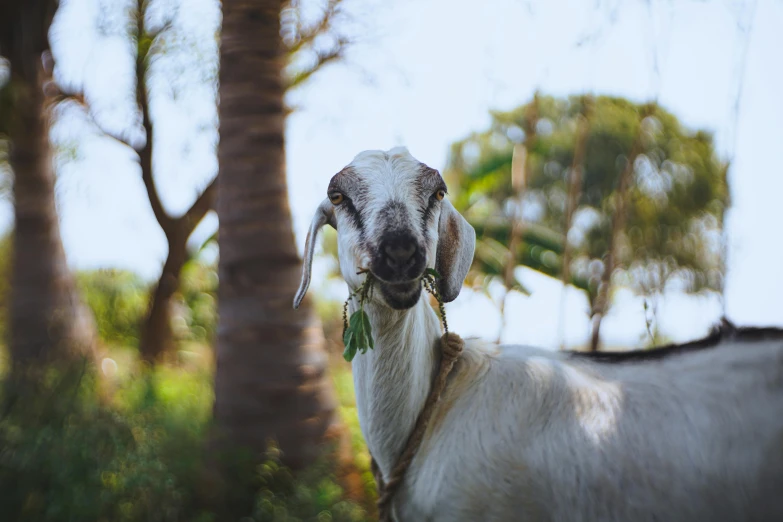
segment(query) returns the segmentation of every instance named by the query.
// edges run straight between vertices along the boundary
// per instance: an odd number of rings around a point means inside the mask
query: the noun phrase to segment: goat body
[[[403,484],[394,499],[395,518],[401,521],[586,521],[617,522],[783,521],[783,334],[773,338],[715,340],[714,346],[661,352],[666,356],[593,358],[566,352],[550,352],[522,346],[498,347],[468,340]],[[371,262],[396,278],[416,261],[444,272],[448,301],[456,297],[453,282],[464,279],[466,250],[472,256],[473,243],[450,204],[440,206],[414,191],[436,187],[427,168],[420,167],[405,150],[360,154],[351,166],[348,182],[336,175],[329,187],[342,190],[351,205],[332,208],[327,200],[320,206],[307,240],[305,272],[295,305],[306,292],[316,231],[327,222],[337,228],[341,271],[352,290],[361,283],[356,270]],[[413,293],[411,284],[382,281],[381,291],[365,304],[375,338],[375,349],[356,357],[352,365],[360,424],[365,439],[384,476],[388,477],[425,401],[438,363],[439,320],[423,295]],[[384,259],[382,246],[388,237],[398,238],[405,227],[411,230],[402,244],[420,257]],[[421,205],[419,222],[405,215],[404,198]]]
[[[727,340],[712,347],[657,359],[622,362],[595,362],[583,356],[519,346],[486,347],[477,341],[469,341],[395,501],[396,518],[406,521],[776,521],[783,520],[783,338],[749,342]],[[386,476],[390,472],[428,392],[437,357],[438,321],[424,298],[412,311],[390,313],[377,306],[366,307],[376,335],[376,349],[354,361],[354,376],[361,426],[371,451]]]

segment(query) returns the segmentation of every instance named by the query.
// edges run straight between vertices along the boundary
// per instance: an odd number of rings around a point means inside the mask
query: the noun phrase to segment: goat
[[[497,347],[469,339],[393,504],[394,518],[403,521],[537,521],[570,522],[783,521],[783,336],[736,336],[702,345],[597,357],[518,346]],[[337,230],[340,271],[352,291],[364,281],[359,269],[368,268],[379,286],[365,306],[375,339],[375,348],[353,360],[353,374],[361,432],[384,477],[388,477],[423,405],[439,361],[440,323],[418,281],[428,266],[440,272],[439,291],[446,303],[456,299],[473,258],[475,231],[445,197],[447,188],[438,172],[413,158],[404,147],[387,151],[364,151],[330,180],[326,198],[317,209],[306,242],[302,282],[293,304],[297,307],[307,291],[317,232],[327,223]],[[355,299],[350,304],[352,313],[359,305]]]

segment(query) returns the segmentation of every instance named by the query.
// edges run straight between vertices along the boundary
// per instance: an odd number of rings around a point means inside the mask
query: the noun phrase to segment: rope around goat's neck
[[[403,450],[390,474],[388,482],[384,481],[383,475],[373,457],[371,461],[371,468],[377,485],[378,495],[377,505],[380,522],[391,522],[391,503],[393,496],[404,479],[405,474],[415,455],[421,443],[434,410],[447,383],[447,379],[464,348],[464,342],[459,335],[448,332],[442,301],[438,299],[440,306],[445,333],[440,340],[441,355],[440,366],[436,377],[429,394]]]

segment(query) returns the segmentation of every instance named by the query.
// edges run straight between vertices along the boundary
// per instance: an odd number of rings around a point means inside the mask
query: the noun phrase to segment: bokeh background
[[[452,200],[479,232],[476,259],[460,298],[445,309],[460,334],[498,342],[578,350],[647,348],[699,338],[724,317],[738,325],[783,326],[783,248],[778,227],[783,221],[778,153],[783,140],[781,0],[575,0],[462,2],[450,0],[292,0],[287,2],[188,0],[65,0],[5,1],[0,12],[0,171],[3,197],[0,203],[0,305],[3,309],[5,414],[0,421],[0,512],[14,513],[17,520],[224,520],[358,520],[373,516],[374,488],[357,421],[349,366],[341,358],[341,306],[348,292],[335,261],[335,232],[328,230],[320,242],[311,291],[316,333],[291,335],[291,343],[322,355],[319,392],[308,395],[326,419],[317,435],[280,437],[276,422],[294,409],[270,382],[276,371],[268,360],[277,348],[260,343],[230,352],[230,330],[242,325],[225,320],[218,335],[218,307],[230,299],[218,276],[226,240],[234,256],[237,240],[218,237],[217,175],[231,160],[219,120],[218,98],[229,99],[219,82],[221,23],[230,11],[273,20],[282,69],[278,71],[286,162],[267,187],[287,178],[287,192],[274,192],[276,215],[250,211],[244,219],[262,228],[269,219],[281,227],[281,252],[302,248],[312,213],[325,196],[328,180],[362,150],[406,146],[415,157],[444,174]],[[13,363],[25,349],[13,332],[15,304],[25,300],[40,257],[63,255],[52,242],[61,243],[67,265],[68,292],[85,305],[67,321],[70,329],[92,332],[93,356],[76,372],[61,364],[20,381]],[[52,171],[58,228],[38,251],[18,225],[20,208],[46,199],[24,189],[13,166],[30,107],[46,111],[50,145]],[[248,397],[245,408],[269,411],[243,418],[246,428],[232,432],[258,455],[272,436],[283,448],[262,460],[218,453],[214,425],[239,423],[219,407],[221,394]],[[259,372],[242,378],[262,381],[239,390],[213,387],[216,345]],[[252,235],[245,256],[273,272],[277,258],[253,251],[252,243],[277,248],[276,240]],[[253,286],[254,298],[271,306],[291,289]],[[267,149],[248,140],[242,152],[264,166]],[[257,42],[265,27],[260,23],[235,39]],[[259,169],[245,175],[249,188],[273,175]],[[331,451],[316,458],[310,446],[327,436]],[[38,75],[14,69],[22,60],[41,66]],[[28,305],[55,316],[66,304]],[[43,101],[31,106],[29,92],[45,93]],[[28,280],[13,270],[22,261]],[[305,365],[294,357],[287,368]],[[287,466],[307,471],[292,476]]]

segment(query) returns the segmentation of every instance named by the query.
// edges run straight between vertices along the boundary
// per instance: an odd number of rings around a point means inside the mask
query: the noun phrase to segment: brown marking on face
[[[357,171],[351,166],[347,166],[331,178],[327,191],[327,195],[331,200],[331,195],[335,193],[339,193],[343,195],[343,201],[340,205],[340,211],[345,213],[358,231],[362,241],[365,241],[364,221],[361,217],[361,207],[365,205],[366,191],[366,186]]]
[[[455,216],[450,216],[447,222],[447,227],[450,238],[457,237],[460,231],[460,226],[459,222]]]
[[[335,192],[344,192],[358,185],[359,179],[358,174],[354,168],[350,166],[346,166],[331,178],[327,191],[328,194]]]
[[[437,265],[436,270],[446,278],[456,260],[458,244],[456,240],[459,236],[460,229],[459,224],[455,216],[448,216],[446,223],[446,234],[441,234],[438,246],[438,254],[436,262]]]
[[[427,165],[421,162],[420,167],[420,172],[424,175],[431,175],[438,176],[440,175],[438,170],[430,167]]]
[[[442,190],[447,191],[447,187],[438,170],[430,167],[423,163],[421,163],[419,167],[419,176],[417,180],[418,187],[426,191],[430,191],[434,193],[437,190]]]

